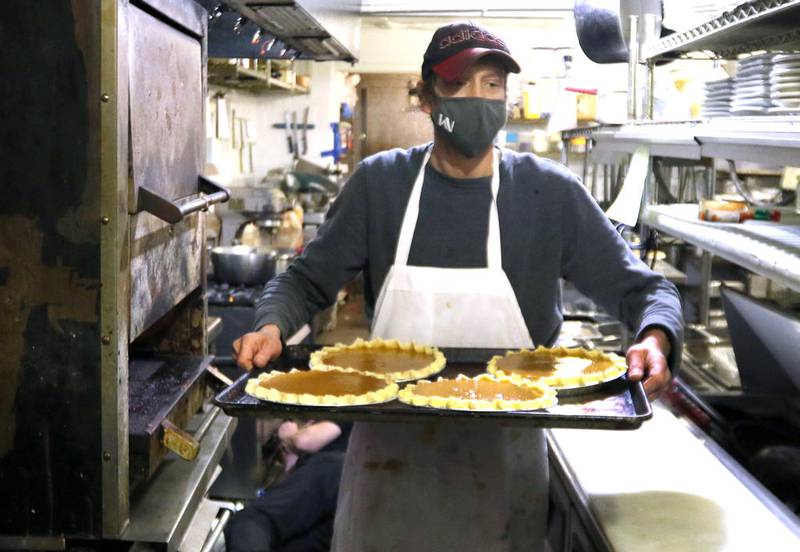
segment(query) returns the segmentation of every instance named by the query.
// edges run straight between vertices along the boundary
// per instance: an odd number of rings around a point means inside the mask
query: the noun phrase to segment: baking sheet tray
[[[331,406],[327,407],[278,404],[260,400],[245,394],[246,381],[264,371],[299,369],[307,367],[309,355],[320,346],[298,345],[285,348],[282,355],[267,366],[266,370],[255,370],[242,376],[216,396],[214,401],[226,414],[236,417],[249,416],[294,419],[324,419],[349,421],[358,420],[397,422],[429,422],[439,420],[493,419],[504,425],[525,425],[547,427],[613,429],[635,429],[652,416],[652,411],[641,382],[633,383],[622,377],[598,386],[585,393],[559,395],[559,405],[543,410],[516,412],[481,412],[446,410],[416,407],[404,404],[397,400],[380,404],[344,407]],[[460,373],[471,377],[484,372],[486,363],[495,354],[504,354],[505,350],[471,349],[445,349],[441,349],[447,360],[446,369],[434,377],[453,377]]]

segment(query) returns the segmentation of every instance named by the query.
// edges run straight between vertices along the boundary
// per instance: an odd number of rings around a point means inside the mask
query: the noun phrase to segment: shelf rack
[[[294,83],[290,83],[271,77],[271,60],[267,60],[265,70],[247,68],[237,64],[223,63],[214,63],[208,65],[208,79],[210,84],[235,88],[264,90],[274,90],[302,94],[309,93],[309,88]]]
[[[652,60],[669,53],[711,52],[711,57],[726,59],[735,58],[738,54],[760,50],[765,50],[800,46],[800,0],[755,0],[738,7],[698,26],[687,30],[669,35],[644,48],[644,60]]]
[[[590,139],[588,150],[599,159],[615,158],[613,154],[631,154],[638,146],[648,145],[653,156],[690,160],[730,159],[776,166],[796,165],[800,156],[800,116],[761,116],[757,117],[724,117],[673,122],[634,121],[621,125],[603,125],[563,132],[562,141],[579,135]],[[640,218],[643,228],[649,227],[683,240],[704,250],[702,276],[705,293],[701,293],[700,318],[707,321],[709,293],[712,254],[717,256],[800,292],[800,215],[785,209],[782,223],[751,221],[741,224],[709,223],[698,219],[698,206],[685,204],[651,205],[643,207]],[[692,29],[665,37],[643,48],[644,59],[651,68],[654,61],[669,53],[683,54],[705,52],[714,58],[731,59],[742,53],[770,49],[793,50],[800,48],[800,0],[754,0]],[[715,172],[709,182],[715,182]]]
[[[705,222],[698,219],[698,206],[694,204],[648,205],[642,215],[643,222],[651,227],[674,236],[758,274],[771,279],[796,291],[800,291],[800,223],[800,216],[789,215],[788,224],[763,221],[748,221],[744,223],[717,223]]]
[[[618,126],[601,126],[579,131],[595,140],[594,151],[598,153],[605,151],[631,154],[641,144],[650,145],[652,155],[685,159],[716,158],[758,162],[775,165],[796,165],[800,156],[800,117],[776,116],[732,117],[675,122],[639,122]]]

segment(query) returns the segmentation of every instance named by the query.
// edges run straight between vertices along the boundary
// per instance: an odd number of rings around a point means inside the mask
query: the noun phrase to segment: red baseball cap
[[[423,79],[427,80],[435,73],[448,81],[457,79],[465,70],[479,59],[488,56],[495,56],[509,72],[520,73],[520,67],[510,54],[508,47],[503,40],[481,27],[469,22],[460,22],[443,26],[436,30],[428,47],[423,57],[422,74]]]

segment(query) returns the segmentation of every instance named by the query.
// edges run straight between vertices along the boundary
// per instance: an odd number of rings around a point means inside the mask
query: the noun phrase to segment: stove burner
[[[233,286],[224,282],[210,282],[207,291],[207,299],[209,305],[222,306],[230,305],[239,306],[253,306],[260,296],[264,286],[243,286],[245,285]]]

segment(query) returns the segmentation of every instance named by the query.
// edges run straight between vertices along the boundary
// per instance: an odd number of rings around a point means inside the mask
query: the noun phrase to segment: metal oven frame
[[[200,173],[204,158],[207,42],[207,13],[193,0],[73,0],[50,10],[8,7],[18,24],[19,39],[38,31],[40,43],[26,60],[33,71],[18,75],[11,102],[29,92],[17,121],[7,121],[7,137],[18,133],[15,163],[47,165],[8,173],[18,199],[0,209],[0,226],[6,234],[15,233],[19,243],[0,241],[0,317],[12,320],[21,328],[0,338],[0,375],[9,387],[0,406],[0,494],[5,495],[0,511],[0,549],[64,549],[71,540],[148,542],[175,551],[209,483],[236,423],[216,409],[196,415],[190,423],[200,444],[199,456],[191,462],[171,458],[132,498],[129,440],[129,368],[131,343],[158,319],[172,319],[156,344],[159,350],[202,357],[208,354],[205,293],[205,207],[228,198],[228,192],[198,177],[199,194],[172,199],[139,190],[132,171],[131,114],[131,13],[136,9],[201,44],[201,120],[197,130],[203,145],[197,163]],[[169,271],[171,259],[166,257],[159,270],[142,271],[140,255],[157,256],[147,248],[154,244],[167,253],[180,250],[201,243],[179,260],[181,270]],[[170,481],[184,493],[172,511],[156,497],[170,494]],[[145,295],[134,293],[172,277],[184,280]],[[45,161],[38,159],[36,140],[53,136]],[[55,120],[39,125],[34,113],[53,107]],[[33,177],[20,182],[28,171]]]

